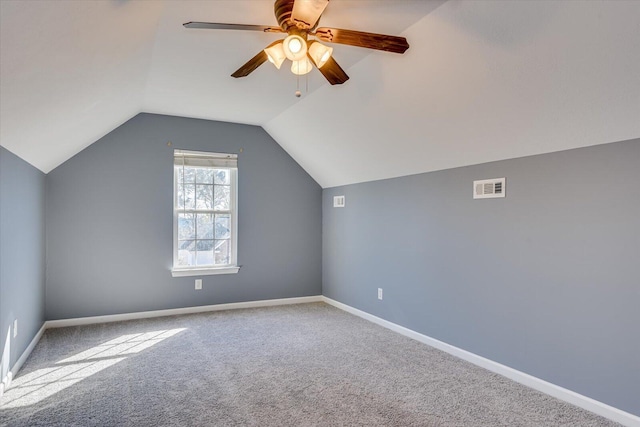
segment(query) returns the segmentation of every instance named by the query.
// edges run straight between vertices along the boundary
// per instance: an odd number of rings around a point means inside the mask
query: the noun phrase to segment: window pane
[[[215,189],[214,210],[221,210],[225,211],[230,209],[230,186],[216,185]]]
[[[213,214],[197,214],[197,239],[213,239]]]
[[[222,184],[229,185],[230,183],[230,170],[226,169],[215,169],[214,172],[214,176],[215,178],[214,183],[217,184]]]
[[[231,237],[230,226],[230,215],[216,215],[215,220],[215,239],[228,239]]]
[[[214,240],[197,240],[196,246],[198,251],[213,251],[214,244]]]
[[[191,167],[185,167],[179,166],[175,166],[175,172],[177,176],[179,184],[185,183],[194,183],[195,181],[196,169]]]
[[[230,240],[216,240],[215,243],[214,253],[215,259],[215,265],[226,265],[230,264]]]
[[[211,169],[200,168],[196,169],[196,183],[200,183],[213,184],[213,179],[214,171]]]
[[[213,265],[214,261],[213,253],[214,241],[212,240],[197,240],[197,256],[196,262],[198,266],[207,265]]]
[[[178,213],[178,239],[180,240],[195,239],[195,221],[194,214],[186,214]]]
[[[183,266],[190,266],[195,265],[195,241],[191,240],[185,241],[178,241],[178,255],[177,257],[178,265]]]
[[[195,209],[195,185],[191,184],[184,184],[186,185],[178,184],[178,193],[176,203],[177,203],[176,207],[178,210],[183,209]]]
[[[196,209],[213,209],[213,185],[196,185]]]

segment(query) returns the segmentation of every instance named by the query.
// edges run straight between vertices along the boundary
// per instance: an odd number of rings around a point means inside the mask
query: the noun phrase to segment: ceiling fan
[[[325,46],[319,42],[336,43],[402,54],[410,47],[404,37],[325,27],[317,27],[321,16],[330,0],[275,0],[274,11],[279,27],[257,25],[198,22],[189,22],[182,24],[187,28],[261,31],[263,32],[287,34],[286,38],[274,42],[261,51],[231,75],[236,78],[245,77],[268,60],[279,69],[286,58],[292,61],[291,71],[297,75],[308,74],[315,65],[331,85],[344,83],[350,78],[332,57],[333,48]]]

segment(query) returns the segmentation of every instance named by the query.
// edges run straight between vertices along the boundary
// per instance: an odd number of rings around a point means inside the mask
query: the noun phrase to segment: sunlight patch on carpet
[[[177,334],[186,329],[179,328],[135,334],[126,334],[59,361],[50,367],[42,368],[18,377],[12,382],[11,387],[2,398],[2,408],[24,407],[41,401],[99,372],[120,362],[130,356],[152,347],[160,342]]]

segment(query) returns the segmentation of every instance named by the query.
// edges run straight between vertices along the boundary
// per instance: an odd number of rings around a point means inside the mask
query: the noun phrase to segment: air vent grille
[[[506,189],[506,178],[496,178],[494,179],[480,180],[474,181],[473,186],[473,199],[490,198],[501,198],[505,197]]]
[[[333,199],[333,207],[345,207],[345,196],[343,195],[341,196],[334,196]]]

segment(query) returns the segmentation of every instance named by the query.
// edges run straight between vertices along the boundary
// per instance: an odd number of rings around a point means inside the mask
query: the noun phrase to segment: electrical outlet
[[[383,299],[383,290],[382,288],[378,288],[378,299],[381,300]]]
[[[196,279],[195,282],[195,289],[197,290],[201,290],[202,288],[202,279]]]
[[[16,338],[18,334],[18,321],[16,318],[13,323],[13,337]]]

